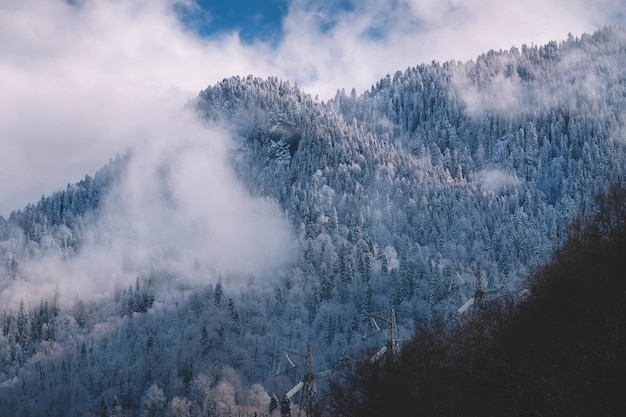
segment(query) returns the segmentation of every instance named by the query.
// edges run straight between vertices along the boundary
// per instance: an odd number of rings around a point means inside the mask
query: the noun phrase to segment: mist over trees
[[[3,302],[0,341],[0,402],[8,415],[192,415],[279,415],[283,394],[303,378],[304,359],[292,353],[296,368],[289,370],[286,351],[303,353],[307,342],[313,347],[315,371],[350,367],[346,381],[364,396],[333,401],[335,415],[349,415],[360,408],[393,407],[385,402],[392,390],[427,413],[460,412],[462,403],[477,404],[476,380],[484,380],[503,403],[491,403],[496,410],[520,406],[539,391],[552,393],[554,400],[535,407],[547,413],[581,391],[580,385],[559,391],[571,377],[595,377],[585,365],[566,375],[568,361],[587,348],[582,342],[556,362],[529,363],[528,352],[553,349],[528,330],[550,305],[542,298],[567,287],[553,285],[553,268],[584,274],[599,267],[593,255],[612,257],[624,226],[621,184],[625,174],[626,34],[621,28],[605,28],[593,34],[544,45],[489,52],[472,61],[424,64],[383,78],[364,93],[338,91],[334,99],[322,103],[284,80],[234,77],[207,88],[186,106],[210,127],[199,146],[196,139],[175,143],[160,154],[135,150],[113,160],[94,175],[0,219],[0,298]],[[401,339],[417,334],[402,350],[405,371],[386,364],[372,367],[359,362],[360,355],[374,353],[385,341],[385,333],[372,323],[371,313],[394,309]],[[497,289],[496,301],[458,325],[453,313],[473,295],[477,286]],[[219,145],[232,171],[208,169],[211,140],[218,141],[215,126],[229,133],[229,141]],[[431,392],[449,383],[454,370],[462,386],[444,398]],[[593,334],[599,337],[622,324],[619,311]],[[210,187],[222,179],[231,189],[227,198]],[[537,331],[560,337],[547,324]],[[500,381],[520,381],[521,391]],[[34,297],[26,289],[37,286],[44,289]],[[555,317],[561,327],[573,314]],[[589,309],[601,295],[590,292]],[[396,372],[420,371],[398,379]],[[530,273],[549,261],[529,282]],[[289,407],[297,414],[297,395]],[[376,379],[389,382],[385,387],[373,384]],[[610,407],[612,391],[602,400]],[[610,339],[611,347],[624,342]]]

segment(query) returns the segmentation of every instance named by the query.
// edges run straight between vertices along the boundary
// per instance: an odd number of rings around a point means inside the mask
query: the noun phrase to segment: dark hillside
[[[624,415],[626,403],[622,388],[626,385],[626,238],[626,188],[614,184],[608,192],[597,197],[591,214],[579,218],[570,226],[568,238],[549,263],[537,271],[528,282],[528,294],[523,301],[504,300],[490,303],[458,323],[451,331],[440,321],[418,329],[412,340],[403,348],[398,364],[390,360],[380,365],[358,364],[333,382],[329,397],[332,416],[378,416],[393,411],[393,415],[499,416],[512,415],[572,416],[577,415],[611,416]]]

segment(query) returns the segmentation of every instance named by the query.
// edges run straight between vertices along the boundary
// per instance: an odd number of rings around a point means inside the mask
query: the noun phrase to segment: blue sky
[[[235,1],[197,0],[195,4],[200,8],[190,13],[190,8],[178,7],[181,20],[185,22],[202,37],[209,37],[230,32],[237,32],[244,43],[267,42],[275,46],[279,44],[284,34],[282,23],[283,19],[288,15],[290,5],[294,3],[289,0],[241,0]],[[326,29],[331,28],[333,21],[333,16],[340,12],[344,12],[354,10],[354,6],[351,0],[315,1],[309,9],[323,10],[327,11]]]
[[[321,0],[4,0],[0,1],[0,138],[3,150],[0,154],[0,215],[5,215],[95,171],[113,156],[135,146],[147,146],[159,136],[158,121],[166,120],[202,89],[232,75],[276,76],[296,83],[307,92],[323,100],[332,97],[338,89],[364,91],[385,75],[430,61],[469,60],[486,51],[566,39],[569,32],[576,36],[608,24],[624,24],[624,0],[534,0],[507,2],[497,0]]]
[[[282,34],[281,20],[287,15],[288,7],[288,0],[248,0],[234,1],[200,0],[196,3],[205,13],[199,13],[202,17],[203,23],[196,27],[200,36],[208,37],[225,32],[237,31],[243,42],[250,43],[260,40],[275,43],[281,40]]]

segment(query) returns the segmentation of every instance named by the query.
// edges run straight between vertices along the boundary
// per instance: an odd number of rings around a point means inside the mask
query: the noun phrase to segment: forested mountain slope
[[[310,341],[318,368],[336,368],[365,346],[374,349],[384,340],[384,331],[362,341],[374,331],[369,313],[396,310],[401,338],[410,335],[414,326],[440,315],[450,329],[453,314],[474,292],[476,285],[497,288],[499,296],[520,297],[528,271],[546,261],[565,236],[565,225],[588,208],[592,197],[624,177],[626,164],[626,31],[607,27],[591,35],[550,44],[488,53],[473,61],[424,64],[384,78],[363,93],[339,91],[334,99],[322,103],[285,80],[233,77],[205,89],[187,105],[212,129],[217,125],[231,133],[226,155],[238,181],[228,187],[246,190],[255,218],[246,211],[233,221],[223,218],[234,234],[267,221],[271,207],[285,217],[292,236],[289,245],[277,246],[287,259],[255,272],[224,271],[217,261],[224,254],[245,265],[247,257],[223,252],[203,260],[196,250],[206,242],[197,235],[227,233],[217,222],[196,222],[214,212],[185,205],[185,193],[207,195],[208,202],[225,199],[208,188],[222,177],[204,178],[193,172],[181,177],[181,154],[165,155],[147,172],[137,151],[117,159],[93,176],[0,219],[0,294],[14,302],[4,309],[0,342],[0,400],[13,415],[42,414],[82,415],[100,410],[135,415],[154,403],[163,408],[186,407],[195,414],[266,411],[270,394],[281,395],[302,377],[295,372],[272,376],[285,367],[284,350],[302,351]],[[14,297],[50,265],[63,265],[61,281],[91,282],[89,288],[102,288],[118,281],[115,291],[97,297],[84,292],[60,305],[58,292],[16,305]],[[121,254],[122,265],[111,272],[103,267],[112,253]],[[125,201],[140,193],[144,202],[135,206]],[[267,233],[267,247],[280,234]],[[115,241],[119,234],[126,239],[120,250]],[[477,285],[475,271],[478,263],[482,272]],[[181,152],[193,153],[185,142]]]
[[[320,103],[289,84],[276,79],[232,78],[201,92],[197,107],[208,119],[225,121],[239,139],[234,160],[240,178],[255,192],[273,196],[287,212],[292,223],[300,229],[309,280],[330,280],[331,294],[347,287],[340,282],[360,281],[359,288],[373,286],[373,293],[387,295],[375,308],[401,304],[405,299],[424,314],[449,300],[455,306],[461,299],[447,294],[447,279],[456,271],[462,273],[479,261],[490,285],[505,288],[516,283],[519,271],[546,260],[552,248],[562,239],[562,227],[583,209],[592,196],[624,175],[624,126],[626,40],[623,30],[608,28],[595,34],[548,45],[488,53],[473,62],[423,65],[386,77],[362,95],[340,93],[328,103]]]

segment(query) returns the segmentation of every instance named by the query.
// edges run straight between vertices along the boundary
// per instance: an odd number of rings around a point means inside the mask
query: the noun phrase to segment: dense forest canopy
[[[442,338],[455,326],[457,310],[481,288],[497,290],[490,298],[519,300],[527,296],[528,274],[550,260],[554,249],[567,242],[568,224],[593,210],[592,201],[624,178],[626,163],[626,31],[610,26],[580,38],[483,54],[474,61],[423,64],[385,77],[363,93],[338,91],[334,98],[323,103],[289,82],[275,78],[233,77],[205,89],[186,106],[205,127],[189,122],[190,137],[174,137],[160,149],[133,149],[95,173],[0,220],[0,298],[3,303],[0,342],[0,402],[10,415],[246,415],[280,413],[276,400],[303,378],[305,347],[310,344],[316,370],[340,369],[364,351],[374,353],[386,339],[370,313],[396,312],[398,337],[407,339],[418,325],[440,322]],[[304,354],[286,360],[285,351]],[[604,227],[619,229],[621,224],[604,223]]]

